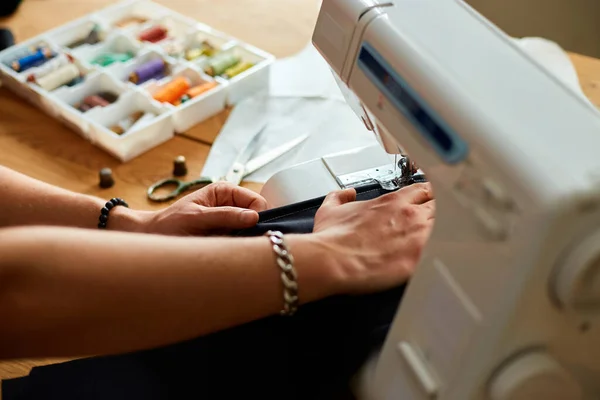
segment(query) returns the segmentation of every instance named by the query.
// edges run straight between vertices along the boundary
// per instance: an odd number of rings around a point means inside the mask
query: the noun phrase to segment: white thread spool
[[[128,117],[118,122],[112,127],[110,129],[114,132],[120,135],[138,128],[157,116],[153,113],[148,113],[139,111],[134,113]]]
[[[81,75],[78,68],[74,64],[70,63],[66,65],[47,75],[37,79],[37,84],[41,87],[47,91],[51,91],[59,87],[72,81]]]
[[[43,65],[37,68],[37,70],[32,74],[31,74],[29,78],[34,81],[35,81],[57,70],[61,67],[67,64],[71,61],[69,57],[65,54],[60,54],[60,55],[51,60],[47,62]]]
[[[139,111],[134,113],[122,120],[117,122],[115,125],[109,128],[114,132],[120,135],[124,134],[127,131],[141,118],[143,117],[144,113],[143,111]]]

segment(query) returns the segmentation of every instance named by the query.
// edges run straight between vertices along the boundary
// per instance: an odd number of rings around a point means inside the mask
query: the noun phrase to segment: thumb
[[[330,207],[339,206],[356,200],[356,193],[355,189],[352,188],[343,190],[332,192],[326,196],[323,202],[322,207]]]
[[[235,207],[211,207],[204,210],[198,222],[199,225],[201,225],[203,230],[239,229],[248,228],[257,224],[259,219],[258,211]]]

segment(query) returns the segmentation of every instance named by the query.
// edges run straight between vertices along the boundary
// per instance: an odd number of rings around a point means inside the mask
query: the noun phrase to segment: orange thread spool
[[[159,102],[175,104],[190,88],[190,84],[187,78],[183,77],[177,77],[154,94],[153,98]]]
[[[193,98],[198,96],[215,87],[218,85],[216,82],[208,82],[201,84],[194,87],[190,89],[186,92],[186,94],[189,98]]]

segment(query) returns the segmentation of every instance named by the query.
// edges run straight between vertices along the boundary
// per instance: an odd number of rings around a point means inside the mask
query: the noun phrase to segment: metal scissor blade
[[[246,164],[251,158],[254,154],[258,146],[261,135],[265,130],[268,124],[264,124],[256,133],[254,133],[252,137],[248,143],[244,148],[238,155],[234,163],[235,164]]]
[[[227,172],[225,176],[225,181],[233,183],[239,185],[246,174],[245,169],[246,162],[250,159],[257,149],[260,137],[268,125],[265,123],[252,137],[249,142],[246,146],[238,155],[235,161]]]
[[[244,177],[254,172],[280,157],[293,149],[305,141],[309,136],[309,134],[305,134],[263,154],[253,159],[246,164]]]

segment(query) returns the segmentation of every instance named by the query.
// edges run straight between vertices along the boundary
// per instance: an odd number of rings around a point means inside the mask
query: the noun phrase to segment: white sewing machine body
[[[510,39],[465,4],[456,0],[324,0],[313,37],[314,44],[331,66],[351,106],[380,139],[387,152],[406,154],[423,169],[434,189],[436,200],[436,226],[407,290],[381,353],[375,356],[358,381],[357,395],[368,399],[447,400],[583,399],[600,397],[600,154],[600,114],[524,54]],[[330,187],[335,190],[336,179],[317,187],[310,195]],[[305,176],[318,167],[304,165]]]

